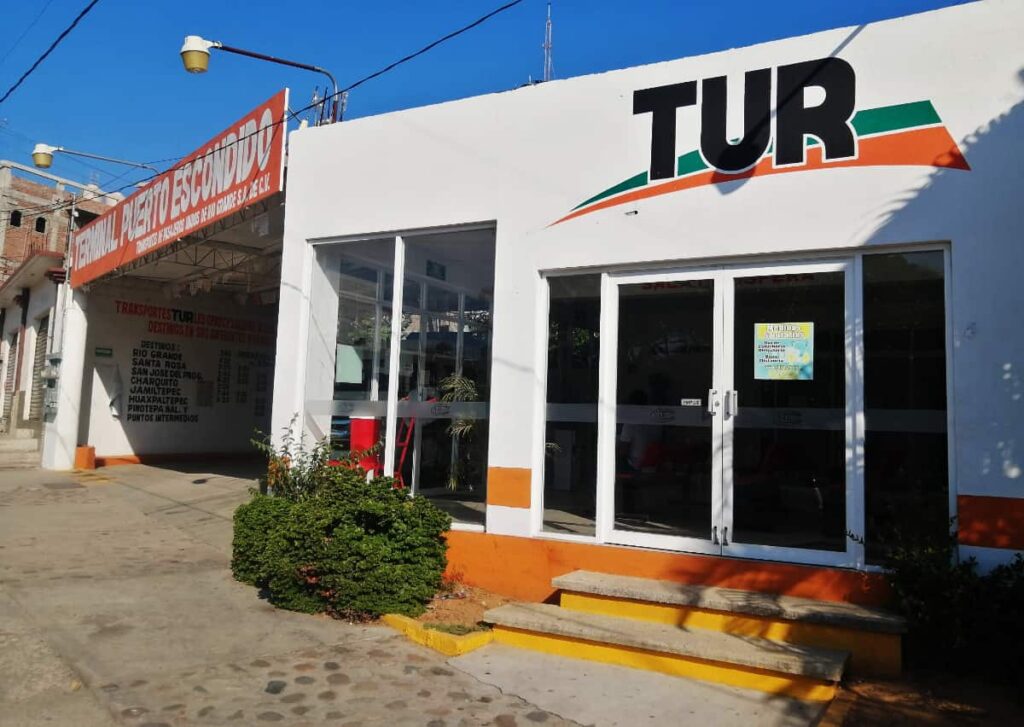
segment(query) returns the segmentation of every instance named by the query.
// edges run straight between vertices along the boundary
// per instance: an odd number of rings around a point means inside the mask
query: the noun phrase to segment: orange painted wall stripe
[[[579,569],[616,574],[667,580],[680,583],[710,585],[874,606],[884,605],[890,594],[882,574],[771,562],[669,552],[627,547],[497,535],[453,530],[448,535],[449,576],[462,578],[465,582],[513,598],[536,602],[547,601],[555,592],[551,585],[551,578]]]
[[[961,544],[986,547],[1010,549],[1024,549],[1024,498],[960,495],[958,499],[958,539]]]
[[[718,171],[709,171],[682,177],[666,183],[646,187],[615,197],[609,198],[570,213],[553,224],[558,224],[603,209],[697,187],[755,177],[848,167],[895,166],[929,166],[953,168],[967,170],[969,166],[945,127],[931,127],[858,140],[858,158],[828,162],[821,162],[822,147],[811,147],[807,149],[806,165],[775,168],[771,157],[767,157],[747,172],[736,174],[725,174]]]
[[[529,508],[531,504],[531,485],[532,471],[528,468],[489,467],[488,471],[487,490],[487,504],[492,505],[520,508]]]

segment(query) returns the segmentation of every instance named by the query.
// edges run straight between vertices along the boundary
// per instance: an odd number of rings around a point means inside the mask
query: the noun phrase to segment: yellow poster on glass
[[[814,340],[814,322],[782,322],[780,323],[754,323],[754,378],[758,380],[813,380]]]

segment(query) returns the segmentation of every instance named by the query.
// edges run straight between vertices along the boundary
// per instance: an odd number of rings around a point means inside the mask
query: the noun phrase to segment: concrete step
[[[9,452],[26,452],[39,450],[39,440],[27,438],[15,438],[3,436],[0,439],[0,457]]]
[[[836,684],[842,677],[848,653],[694,628],[687,628],[605,615],[572,611],[548,604],[510,604],[486,612],[483,620],[494,625],[495,641],[563,656],[587,659],[754,689],[812,701],[827,701],[833,698]]]
[[[851,670],[855,673],[897,677],[901,667],[901,635],[906,628],[904,619],[894,614],[853,604],[793,597],[734,589],[684,584],[667,581],[583,571],[577,571],[553,578],[552,585],[561,590],[561,607],[575,611],[630,618],[670,625],[710,629],[732,634],[851,652]]]
[[[40,454],[37,450],[29,452],[0,452],[0,470],[11,469],[30,469],[40,467]]]

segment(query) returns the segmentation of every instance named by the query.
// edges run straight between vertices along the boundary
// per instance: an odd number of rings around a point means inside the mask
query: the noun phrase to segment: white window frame
[[[317,248],[361,242],[393,240],[394,246],[394,260],[392,269],[393,283],[391,304],[392,322],[389,344],[388,387],[385,411],[385,443],[383,457],[383,476],[394,476],[397,445],[398,407],[398,393],[401,347],[401,321],[405,282],[406,239],[413,239],[422,235],[454,234],[480,230],[490,231],[497,235],[496,224],[491,222],[429,228],[422,228],[398,232],[312,239],[308,241],[313,265],[317,265]],[[357,294],[338,294],[351,299],[375,304],[378,309],[378,319],[383,293],[384,277],[378,273],[378,284],[376,300]],[[452,522],[452,530],[484,532],[486,528],[486,510],[484,524]],[[379,400],[379,357],[375,355],[371,400]],[[411,279],[458,292],[457,288],[445,282],[412,274]],[[350,256],[378,270],[381,263],[356,256]],[[459,318],[461,322],[465,296],[460,293]],[[308,318],[310,313],[308,304],[303,311]],[[414,457],[418,456],[419,446],[414,449]],[[425,307],[426,301],[421,299],[421,307]],[[421,287],[421,298],[426,292]],[[305,405],[305,395],[303,391],[303,408]],[[417,439],[421,431],[417,428]],[[312,266],[308,272],[312,276]]]
[[[538,382],[534,405],[534,446],[530,528],[531,537],[572,542],[627,545],[698,554],[704,550],[673,547],[673,540],[627,543],[613,533],[614,508],[615,388],[614,366],[617,359],[618,281],[629,277],[636,281],[678,279],[679,275],[710,277],[721,271],[731,282],[737,271],[783,269],[804,266],[845,264],[845,316],[854,340],[845,352],[852,376],[847,383],[846,412],[847,442],[846,525],[846,551],[817,551],[769,546],[730,546],[720,555],[756,560],[782,560],[787,562],[875,571],[880,568],[866,563],[863,540],[865,533],[864,413],[863,264],[864,256],[934,251],[943,253],[947,443],[947,486],[950,519],[957,515],[956,422],[954,336],[956,329],[953,301],[953,245],[948,242],[915,243],[804,252],[797,254],[761,255],[743,259],[727,258],[643,265],[546,270],[539,271],[535,328],[538,343],[535,361]],[[548,322],[550,311],[549,278],[596,273],[602,274],[600,355],[595,535],[583,535],[544,531],[545,430],[546,425]],[[715,503],[721,503],[725,488],[722,482]],[[725,295],[724,286],[716,284],[716,295]]]

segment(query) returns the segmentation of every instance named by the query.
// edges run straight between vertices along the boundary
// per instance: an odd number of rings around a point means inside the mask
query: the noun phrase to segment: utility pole
[[[552,31],[551,2],[547,3],[547,16],[545,32],[545,40],[543,45],[544,53],[544,60],[543,81],[547,82],[553,80],[553,52]]]

